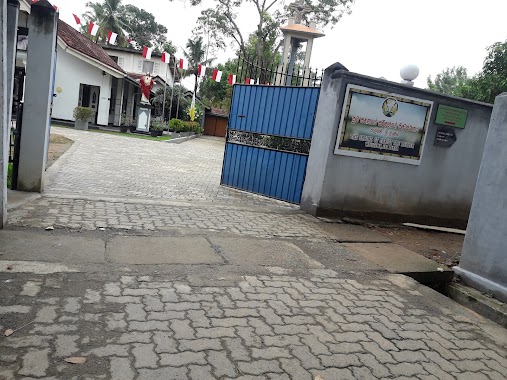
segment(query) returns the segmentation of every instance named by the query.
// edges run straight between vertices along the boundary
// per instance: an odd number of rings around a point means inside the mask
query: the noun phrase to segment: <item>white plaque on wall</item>
[[[433,102],[428,100],[414,98],[349,84],[345,96],[334,154],[420,165],[427,131],[432,109]]]

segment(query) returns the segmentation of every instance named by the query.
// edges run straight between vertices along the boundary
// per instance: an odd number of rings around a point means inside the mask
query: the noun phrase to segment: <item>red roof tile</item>
[[[229,115],[227,111],[219,108],[214,108],[212,107],[209,113],[212,115],[218,116],[221,117],[229,117]]]
[[[109,55],[103,50],[101,46],[90,40],[66,23],[59,19],[58,24],[58,36],[70,47],[92,58],[113,69],[122,73],[125,73],[123,69],[115,63]]]

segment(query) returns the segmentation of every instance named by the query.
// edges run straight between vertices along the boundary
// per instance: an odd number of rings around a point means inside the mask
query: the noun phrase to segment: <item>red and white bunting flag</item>
[[[81,25],[81,21],[79,17],[77,15],[73,14],[72,14],[75,20],[76,24]]]
[[[166,63],[170,63],[170,54],[166,52],[163,52],[161,58],[162,62]]]
[[[179,59],[179,68],[183,70],[189,69],[188,68],[188,61],[187,61],[184,59]]]
[[[150,48],[146,46],[143,46],[143,57],[146,59],[150,60],[152,55],[153,49],[154,48]]]
[[[220,82],[221,80],[222,75],[222,71],[220,71],[216,69],[213,72],[212,79],[217,82]]]
[[[208,68],[204,65],[199,64],[198,67],[198,75],[199,77],[203,77],[205,76],[206,68]]]
[[[107,40],[109,44],[115,44],[118,34],[111,31],[109,31],[108,34]]]
[[[245,84],[250,84],[250,78],[246,78],[245,80]]]
[[[98,32],[99,28],[99,25],[92,22],[90,22],[89,25],[88,29],[88,33],[93,36],[96,36]]]
[[[230,74],[228,80],[228,84],[233,85],[236,83],[236,75],[232,74]]]

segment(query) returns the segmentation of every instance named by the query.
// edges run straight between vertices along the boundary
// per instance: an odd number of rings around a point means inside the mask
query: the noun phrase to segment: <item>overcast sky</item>
[[[493,43],[507,40],[507,29],[505,22],[507,11],[507,0],[420,0],[356,0],[351,15],[345,15],[334,28],[325,28],[326,36],[315,41],[311,63],[312,67],[324,68],[337,61],[343,63],[350,71],[400,82],[399,69],[407,63],[414,63],[420,67],[420,75],[416,82],[416,86],[425,88],[427,75],[435,75],[445,68],[459,65],[466,66],[470,75],[480,71],[486,53],[485,49]],[[143,8],[155,15],[157,21],[168,28],[168,38],[173,41],[175,46],[184,47],[191,34],[197,18],[204,7],[191,7],[188,2],[163,0],[124,0],[124,3],[130,3]],[[75,13],[79,16],[85,12],[85,1],[65,0],[52,0],[52,3],[60,7],[60,17],[71,25],[75,25],[71,14]],[[243,6],[238,22],[246,35],[255,29],[255,20],[249,11],[253,5],[248,4]],[[234,49],[217,53],[217,62],[223,62],[234,55]],[[213,4],[208,0],[204,0],[204,6]]]

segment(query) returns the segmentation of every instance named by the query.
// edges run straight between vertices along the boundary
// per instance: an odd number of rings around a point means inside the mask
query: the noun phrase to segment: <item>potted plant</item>
[[[130,122],[129,118],[126,114],[122,114],[121,117],[120,130],[122,133],[126,133],[129,128],[130,124]]]
[[[185,132],[187,132],[186,135],[199,134],[201,129],[199,123],[195,121],[185,121],[184,124]]]
[[[90,108],[79,106],[75,108],[73,112],[73,116],[75,120],[75,129],[82,130],[88,130],[88,127],[89,121],[94,115],[94,110]]]
[[[127,116],[128,124],[129,128],[131,133],[135,133],[137,128],[135,124],[136,123],[135,119],[131,116]]]
[[[174,118],[169,121],[169,127],[176,135],[178,138],[180,135],[180,134],[184,128],[184,125],[182,120]]]
[[[153,121],[150,126],[150,135],[153,137],[161,136],[163,132],[164,127],[162,123],[157,121]]]

